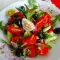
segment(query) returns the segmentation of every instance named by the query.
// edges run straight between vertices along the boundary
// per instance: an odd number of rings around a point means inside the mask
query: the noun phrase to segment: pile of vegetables
[[[57,36],[54,35],[54,32],[57,33],[59,32],[60,33],[59,29],[54,29],[55,26],[57,21],[60,20],[60,14],[56,15],[54,19],[52,20],[51,18],[53,17],[51,13],[50,15],[49,13],[42,10],[38,10],[37,12],[38,6],[35,4],[37,2],[34,0],[28,0],[29,5],[24,4],[26,5],[22,6],[21,6],[15,9],[19,10],[17,11],[13,9],[11,9],[6,12],[6,16],[8,17],[8,23],[4,26],[3,26],[1,21],[0,23],[0,29],[7,35],[8,41],[8,42],[3,41],[7,44],[8,44],[8,45],[16,56],[20,57],[21,56],[27,56],[32,58],[36,56],[37,55],[45,55],[49,52],[50,51],[48,50],[52,48],[52,44],[56,41],[57,37]],[[34,3],[32,3],[33,1]]]

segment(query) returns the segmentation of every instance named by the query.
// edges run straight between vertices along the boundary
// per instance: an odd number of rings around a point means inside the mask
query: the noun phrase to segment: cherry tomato
[[[44,44],[39,44],[41,45],[37,45],[36,52],[37,54],[42,55],[46,55],[48,52],[48,47]]]
[[[48,22],[50,19],[51,18],[49,14],[48,16],[48,12],[47,14],[45,11],[44,16],[41,17],[37,20],[36,27],[40,28],[38,27],[42,28],[47,22],[48,24]]]
[[[20,43],[20,36],[14,36],[11,38],[11,42],[17,43],[18,40]]]
[[[26,43],[29,45],[31,44],[35,44],[37,40],[37,39],[35,34],[32,34],[32,35],[23,40],[22,41],[23,44]]]
[[[20,17],[21,21],[23,18],[23,14],[19,12],[14,13],[16,14]]]
[[[44,12],[44,15],[41,17],[37,19],[37,21],[35,25],[36,27],[34,31],[32,32],[37,33],[39,32],[37,31],[41,31],[38,29],[42,28],[45,24],[47,24],[51,17],[47,12]]]
[[[14,22],[14,18],[10,17],[8,20],[8,25],[12,24]]]
[[[32,58],[35,57],[35,47],[32,45],[28,46],[28,47],[26,51],[26,54],[27,56]]]
[[[21,35],[19,34],[23,32],[22,28],[15,27],[10,25],[9,25],[6,27],[7,31],[8,31],[12,34],[17,35]]]

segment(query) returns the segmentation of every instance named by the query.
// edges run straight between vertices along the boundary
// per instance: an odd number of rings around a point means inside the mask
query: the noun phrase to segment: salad
[[[10,47],[11,51],[13,51],[12,53],[17,56],[19,57],[22,56],[27,57],[27,56],[32,58],[37,56],[38,55],[44,55],[48,54],[49,50],[52,48],[52,44],[53,44],[55,43],[57,39],[57,35],[54,34],[60,34],[60,28],[55,28],[55,26],[57,21],[60,21],[60,14],[59,14],[55,16],[52,15],[52,13],[44,11],[40,9],[38,9],[38,5],[37,5],[35,0],[28,0],[28,5],[25,4],[24,6],[16,7],[16,11],[15,9],[11,9],[6,12],[6,16],[8,20],[8,21],[4,27],[1,20],[0,23],[0,28],[4,33],[7,37],[7,39],[8,41],[1,40],[1,42],[5,43],[6,44]],[[35,3],[32,3],[33,2]]]

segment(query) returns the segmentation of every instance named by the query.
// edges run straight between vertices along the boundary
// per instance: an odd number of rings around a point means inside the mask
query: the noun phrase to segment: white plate
[[[28,59],[31,60],[60,60],[60,42],[59,39],[50,51],[48,55],[46,56],[39,56],[32,59],[26,58],[28,60]],[[18,7],[24,4],[27,4],[27,0],[21,0],[19,1],[18,1],[10,5],[4,9],[0,12],[0,20],[3,20],[3,24],[5,24],[7,22],[6,13],[7,10],[13,8],[15,9],[15,7]],[[45,12],[48,7],[56,12],[53,12],[53,15],[58,14],[60,13],[60,10],[50,3],[42,1],[37,0],[37,2],[40,6],[40,8],[44,10]],[[7,60],[3,54],[2,58],[0,54],[0,60],[6,60]],[[3,33],[2,35],[0,31],[0,38],[4,38],[2,37]],[[58,23],[57,26],[60,26]],[[4,58],[5,59],[3,59],[3,58]]]

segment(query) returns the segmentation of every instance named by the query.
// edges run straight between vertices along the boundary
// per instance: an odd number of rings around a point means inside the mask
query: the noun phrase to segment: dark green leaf
[[[23,10],[19,8],[16,8],[17,10],[23,14],[26,19],[27,17],[26,18],[26,13],[25,9]]]
[[[23,12],[20,8],[16,8],[19,12],[23,13]]]
[[[25,9],[25,13],[28,13],[29,8],[28,7],[26,4],[24,4],[26,8]]]

